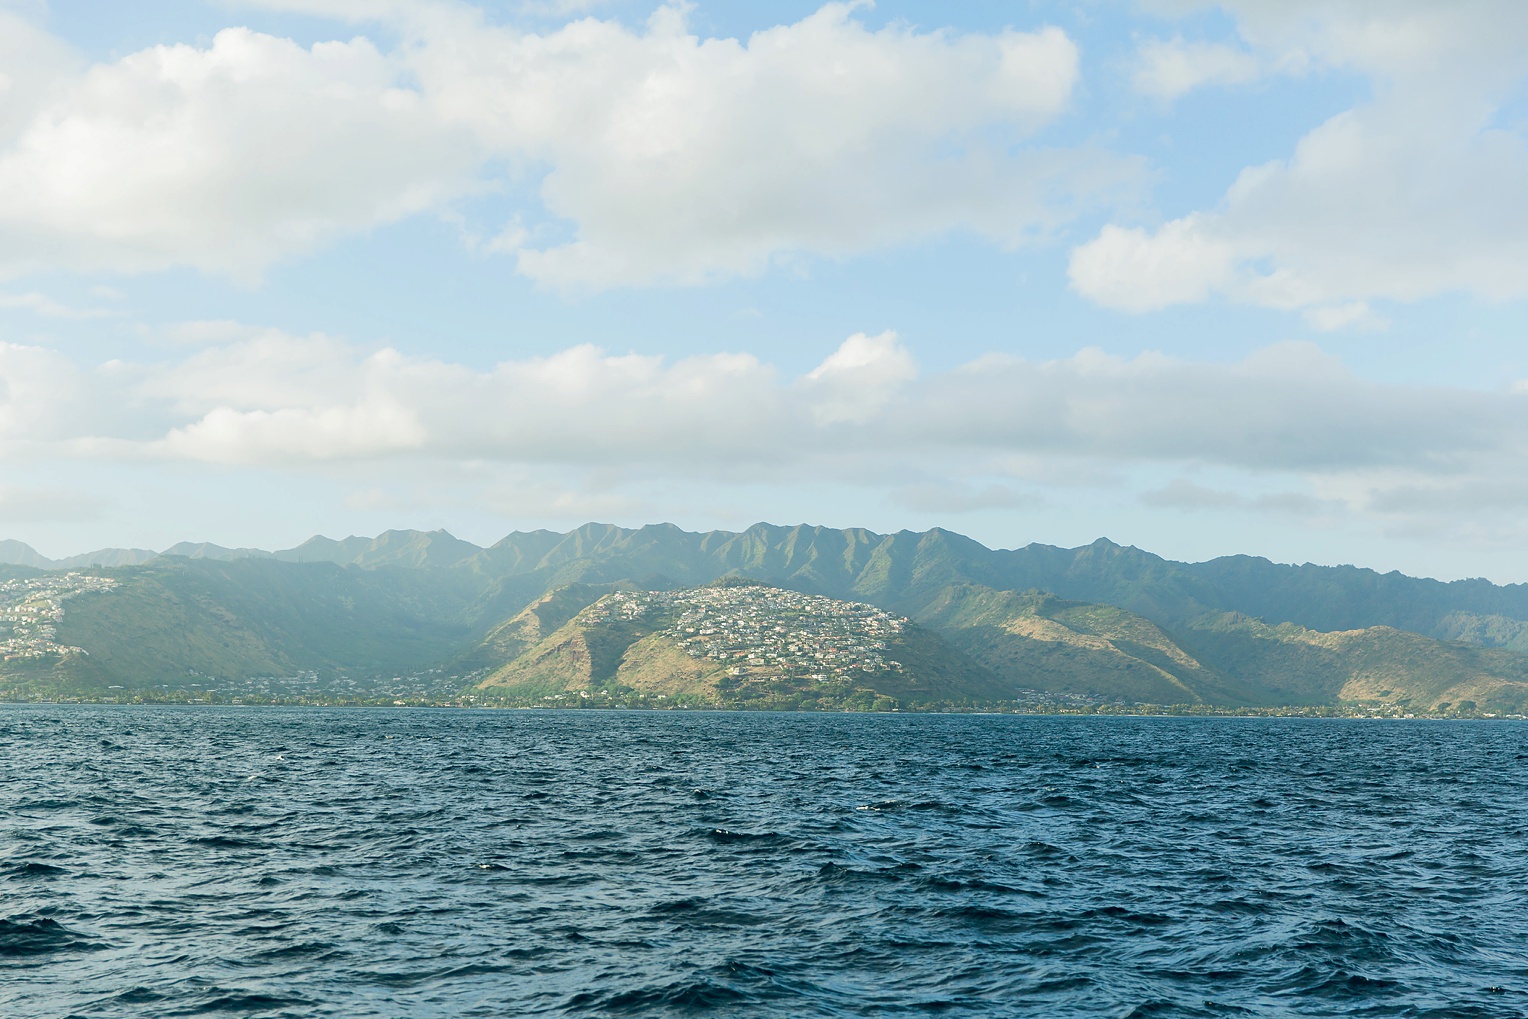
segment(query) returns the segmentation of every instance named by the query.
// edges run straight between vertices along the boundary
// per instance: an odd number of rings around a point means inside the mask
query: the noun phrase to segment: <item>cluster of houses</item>
[[[74,572],[17,579],[0,583],[0,661],[89,653],[82,648],[61,644],[56,641],[57,625],[64,617],[64,600],[86,592],[108,590],[117,585],[113,579]]]
[[[447,699],[459,690],[458,677],[445,675],[442,669],[391,676],[361,676],[305,669],[290,675],[216,677],[206,676],[189,667],[175,682],[154,684],[145,689],[154,695],[165,697],[203,698],[240,703],[288,702],[310,704],[380,702],[406,703],[393,698],[406,698],[411,701]]]
[[[613,618],[650,619],[656,616],[663,624],[659,632],[679,643],[690,656],[726,664],[730,674],[790,676],[824,683],[870,673],[902,671],[902,664],[888,656],[888,644],[898,638],[908,621],[870,605],[752,584],[656,592],[618,592],[603,600],[602,607]]]

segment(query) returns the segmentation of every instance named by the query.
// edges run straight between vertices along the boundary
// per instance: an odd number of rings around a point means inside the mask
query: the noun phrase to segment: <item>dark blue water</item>
[[[393,1017],[563,1015],[874,1016],[1522,1016],[1528,1009],[1528,730],[1523,724],[1270,720],[11,706],[0,709],[0,1016],[22,1017],[199,1015]]]

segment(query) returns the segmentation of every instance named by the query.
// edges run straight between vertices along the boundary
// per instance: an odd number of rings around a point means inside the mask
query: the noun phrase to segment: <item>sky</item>
[[[0,0],[0,532],[56,557],[105,546],[161,548],[182,540],[271,548],[398,527],[440,528],[485,545],[510,531],[603,522],[739,529],[756,521],[960,531],[996,548],[1113,540],[1186,561],[1236,553],[1443,577],[1528,582],[1528,5],[1515,0],[1226,0],[664,4],[590,0]]]

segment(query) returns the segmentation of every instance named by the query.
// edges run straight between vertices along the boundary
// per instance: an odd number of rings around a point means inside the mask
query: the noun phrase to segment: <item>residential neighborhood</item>
[[[616,592],[600,604],[613,618],[662,620],[659,632],[677,642],[691,656],[727,665],[731,674],[790,676],[826,683],[860,674],[902,670],[902,663],[888,656],[888,645],[896,641],[909,621],[869,605],[754,584],[735,584],[674,591]]]
[[[116,580],[74,572],[61,574],[52,573],[30,578],[17,579],[0,583],[0,659],[7,661],[56,655],[89,654],[84,648],[57,643],[57,625],[64,617],[64,601],[83,593],[108,590],[116,586]]]

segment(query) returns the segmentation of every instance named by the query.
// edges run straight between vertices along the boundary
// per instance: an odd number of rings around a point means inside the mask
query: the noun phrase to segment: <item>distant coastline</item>
[[[588,703],[581,700],[552,703],[488,702],[460,699],[398,701],[391,699],[202,699],[131,696],[43,698],[0,695],[0,705],[163,706],[206,707],[264,707],[412,709],[448,709],[478,711],[701,711],[762,714],[992,715],[1094,717],[1303,718],[1374,720],[1528,720],[1528,714],[1460,711],[1418,713],[1352,705],[1319,706],[1223,707],[1203,705],[1104,704],[1080,706],[1029,704],[950,705],[930,704],[892,708],[803,708],[697,702],[643,703]]]

